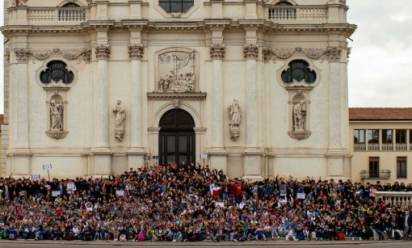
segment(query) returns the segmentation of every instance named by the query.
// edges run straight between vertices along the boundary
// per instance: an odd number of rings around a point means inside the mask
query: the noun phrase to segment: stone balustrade
[[[273,6],[268,9],[268,18],[273,21],[277,23],[289,23],[293,22],[302,23],[323,23],[327,22],[328,18],[328,6],[319,6],[313,5],[315,6]]]
[[[83,22],[87,20],[87,8],[83,7],[69,8],[41,7],[28,8],[27,16],[29,24],[47,24],[51,25],[56,24],[62,24],[67,23],[74,24]]]
[[[394,205],[407,206],[412,206],[412,192],[392,192],[394,191],[387,192],[379,191],[377,192],[376,193],[376,198],[379,199],[383,200],[386,204]]]

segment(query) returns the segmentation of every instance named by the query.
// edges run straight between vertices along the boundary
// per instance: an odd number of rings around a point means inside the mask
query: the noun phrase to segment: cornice
[[[201,92],[180,93],[155,92],[151,92],[147,93],[148,100],[156,100],[160,99],[162,100],[177,99],[194,100],[198,100],[198,101],[206,99],[207,95],[207,93]]]
[[[215,19],[209,19],[189,21],[151,21],[144,19],[139,19],[135,20],[124,20],[117,22],[110,20],[93,20],[77,25],[9,25],[2,27],[1,31],[7,36],[16,33],[73,33],[88,32],[92,30],[103,29],[111,30],[136,28],[147,31],[177,31],[203,31],[217,29],[223,30],[226,29],[244,29],[253,28],[267,32],[284,33],[335,33],[349,37],[353,34],[357,27],[356,25],[346,23],[338,24],[280,24],[261,19],[247,20]]]

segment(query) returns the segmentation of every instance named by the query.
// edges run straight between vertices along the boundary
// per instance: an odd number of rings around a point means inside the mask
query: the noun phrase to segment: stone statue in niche
[[[231,105],[229,106],[228,110],[230,122],[229,124],[230,136],[232,140],[237,140],[240,136],[241,113],[241,111],[240,106],[238,100],[235,99]]]
[[[174,51],[172,52],[167,52],[159,55],[159,76],[158,87],[160,91],[165,92],[169,92],[182,93],[191,92],[195,91],[196,78],[195,71],[195,51],[191,52]]]
[[[118,142],[122,142],[125,134],[125,128],[126,116],[126,112],[123,106],[122,107],[122,102],[119,100],[118,100],[115,107],[114,107],[113,111],[115,118],[115,138]]]
[[[303,132],[307,129],[305,128],[306,122],[306,118],[307,108],[306,104],[304,100],[302,100],[293,104],[293,128],[294,132]]]
[[[51,97],[49,102],[48,103],[49,126],[49,128],[46,133],[48,136],[54,139],[62,139],[66,137],[68,133],[65,126],[65,104],[61,95],[56,94]]]
[[[64,117],[64,107],[62,103],[54,99],[53,98],[50,102],[50,127],[50,131],[64,131],[63,119]]]

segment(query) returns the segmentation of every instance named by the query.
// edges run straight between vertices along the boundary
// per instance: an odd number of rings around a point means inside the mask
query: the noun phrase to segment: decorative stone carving
[[[289,102],[290,106],[290,128],[289,135],[293,138],[300,140],[305,139],[309,137],[311,133],[309,130],[309,125],[308,121],[309,115],[309,110],[307,98],[304,93],[299,89],[296,93],[294,92],[290,95],[293,95],[292,100]]]
[[[121,100],[118,100],[115,107],[114,107],[113,111],[115,118],[115,127],[114,132],[115,138],[118,142],[122,142],[124,138],[125,134],[126,114],[126,112],[122,104]]]
[[[240,137],[240,133],[241,115],[241,110],[239,105],[238,100],[235,99],[231,105],[229,106],[228,111],[230,121],[229,126],[230,135],[231,139],[235,141],[236,140]]]
[[[27,63],[29,58],[30,52],[28,49],[22,48],[16,48],[14,50],[16,57],[16,61],[19,63]]]
[[[335,47],[329,47],[326,51],[326,55],[327,57],[330,62],[339,62],[341,58],[342,50],[341,48]]]
[[[27,1],[29,0],[9,0],[9,2],[8,6],[10,7],[14,7],[27,6]]]
[[[256,60],[258,58],[259,50],[258,46],[254,44],[246,44],[243,49],[244,53],[244,57],[247,59],[254,59]]]
[[[339,60],[341,55],[342,49],[337,47],[331,47],[326,49],[318,48],[302,48],[299,47],[295,48],[280,48],[272,50],[271,50],[267,48],[265,52],[266,52],[267,56],[270,56],[270,59],[273,58],[281,60],[285,60],[289,59],[296,54],[301,54],[311,59],[316,60],[322,60],[326,58],[330,61],[334,61]]]
[[[210,55],[213,60],[223,60],[225,55],[225,48],[223,44],[212,44],[212,45],[210,49]]]
[[[144,49],[143,45],[137,44],[131,44],[133,45],[129,45],[128,49],[130,58],[136,60],[141,60],[143,57],[144,53]]]
[[[294,132],[301,132],[305,131],[306,115],[306,103],[303,101],[299,101],[301,102],[294,103],[293,108],[293,124]]]
[[[64,104],[63,97],[56,93],[51,97],[49,103],[48,101],[49,115],[49,128],[47,132],[45,133],[50,137],[56,139],[62,139],[66,137],[68,133],[65,129],[65,109]]]
[[[96,57],[96,59],[101,60],[106,60],[110,57],[111,51],[110,47],[109,45],[105,45],[101,44],[102,45],[98,45],[95,49]]]
[[[158,87],[161,92],[175,92],[177,93],[194,92],[196,84],[197,79],[196,74],[196,55],[195,51],[190,52],[180,51],[173,51],[160,54],[158,58],[158,72],[159,74]]]
[[[56,49],[39,50],[35,50],[30,52],[31,55],[38,60],[45,60],[51,57],[61,57],[68,60],[79,60],[79,62],[82,60],[86,62],[86,63],[90,63],[91,59],[91,50],[87,48],[83,49],[64,49],[54,48]]]
[[[273,53],[272,55],[272,51],[271,49],[266,47],[267,48],[263,48],[262,54],[263,52],[263,59],[264,61],[268,61],[272,59]]]

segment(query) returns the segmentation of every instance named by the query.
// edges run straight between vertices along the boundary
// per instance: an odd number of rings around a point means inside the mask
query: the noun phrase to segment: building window
[[[397,178],[399,179],[403,179],[407,178],[407,158],[405,157],[398,157],[397,160]]]
[[[309,66],[308,62],[307,62],[303,60],[292,60],[288,65],[288,69],[284,70],[281,75],[281,77],[284,83],[286,83],[290,84],[295,82],[301,82],[303,81],[307,83],[313,83],[315,82],[317,77],[315,71],[312,70]]]
[[[379,144],[379,130],[377,129],[368,129],[367,131],[367,135],[368,143],[371,144]]]
[[[63,61],[56,60],[49,62],[47,65],[47,69],[46,69],[40,73],[40,80],[43,84],[47,85],[53,82],[53,83],[57,83],[61,82],[64,84],[70,84],[73,82],[74,78],[74,73],[68,69],[66,63],[63,62]]]
[[[160,0],[159,3],[160,7],[162,7],[166,12],[171,13],[183,13],[188,11],[194,4],[194,0]]]
[[[407,135],[407,130],[403,130],[404,129],[400,130],[396,130],[396,143],[399,144],[406,144],[407,142],[406,143]]]
[[[393,130],[391,129],[383,129],[382,132],[382,143],[385,144],[392,144],[393,142]]]
[[[354,132],[354,143],[357,144],[365,144],[365,130],[363,129],[355,129]]]
[[[412,129],[410,130],[409,131],[409,142],[412,146]],[[411,148],[412,150],[412,147]]]
[[[379,178],[380,175],[379,174],[380,167],[379,162],[379,157],[370,157],[369,160],[369,178]]]

